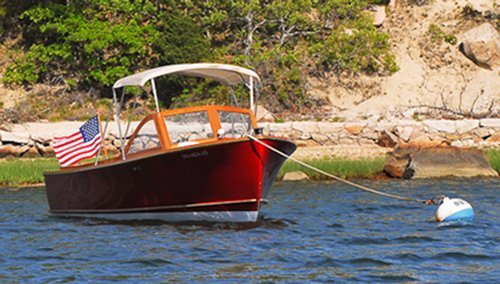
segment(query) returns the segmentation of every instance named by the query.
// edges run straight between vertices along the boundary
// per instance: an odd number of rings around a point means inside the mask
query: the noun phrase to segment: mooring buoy
[[[472,207],[467,201],[457,198],[453,198],[451,199],[445,196],[442,196],[440,205],[437,210],[436,215],[436,220],[440,222],[457,221],[473,221],[474,217],[474,212]]]

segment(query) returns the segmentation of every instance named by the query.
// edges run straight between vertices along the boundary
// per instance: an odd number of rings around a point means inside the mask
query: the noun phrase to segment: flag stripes
[[[70,135],[62,137],[55,137],[53,144],[55,154],[62,168],[63,167],[70,166],[84,159],[90,158],[96,155],[100,149],[102,140],[99,122],[96,115],[90,119],[76,132]]]

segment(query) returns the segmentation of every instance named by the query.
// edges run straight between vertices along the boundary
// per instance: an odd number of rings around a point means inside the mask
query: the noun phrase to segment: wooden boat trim
[[[93,163],[85,165],[81,165],[76,167],[68,167],[58,171],[46,172],[46,174],[50,175],[65,174],[69,172],[77,172],[90,171],[107,167],[123,164],[129,162],[133,160],[138,160],[147,158],[154,157],[166,154],[179,152],[183,151],[187,149],[193,149],[209,147],[214,147],[218,145],[225,144],[237,143],[252,140],[244,136],[243,138],[237,138],[219,139],[217,143],[202,143],[191,146],[184,147],[178,148],[173,148],[167,151],[161,150],[159,148],[149,149],[152,151],[144,154],[145,151],[133,155],[135,156],[130,155],[131,159],[121,160],[119,156],[101,163],[96,166]],[[274,137],[265,137],[261,136],[260,139],[265,139],[282,140],[287,141],[286,139],[282,139]],[[155,151],[155,155],[150,153]]]
[[[146,207],[135,208],[119,209],[107,209],[85,210],[50,210],[51,213],[128,213],[132,212],[153,211],[172,210],[179,209],[186,209],[203,207],[207,207],[229,205],[242,204],[258,202],[254,197],[253,199],[231,200],[227,201],[209,202],[205,202],[189,204],[177,205],[164,206]]]
[[[198,112],[205,111],[207,112],[210,123],[214,136],[221,127],[221,123],[217,112],[222,111],[233,112],[237,113],[248,114],[251,120],[252,125],[254,128],[258,127],[253,114],[250,110],[229,106],[217,106],[198,106],[186,108],[162,111],[158,114],[152,114],[143,119],[129,139],[124,152],[127,154],[131,146],[133,141],[137,136],[142,127],[151,120],[153,120],[157,129],[158,135],[162,149],[167,150],[174,148],[177,148],[176,144],[171,144],[170,139],[164,118],[168,116]],[[200,143],[211,142],[216,142],[219,138],[215,137],[211,138],[196,140]]]

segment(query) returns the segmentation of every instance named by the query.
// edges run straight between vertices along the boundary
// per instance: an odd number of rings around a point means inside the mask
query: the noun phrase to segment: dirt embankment
[[[397,1],[392,9],[388,8],[386,18],[381,28],[391,35],[393,47],[400,70],[394,74],[386,77],[361,75],[345,77],[341,76],[333,76],[326,80],[310,79],[309,95],[318,97],[327,98],[331,103],[329,116],[343,118],[368,117],[382,117],[390,119],[394,117],[414,118],[423,117],[498,117],[500,113],[500,69],[498,65],[500,58],[500,42],[498,34],[499,5],[493,1],[469,1],[465,0],[445,1],[419,1],[427,4],[419,6],[407,4],[411,1]],[[469,31],[486,23],[494,27],[492,38],[485,46],[489,46],[490,57],[494,57],[495,65],[487,67],[479,66],[463,54],[463,43],[469,35]]]

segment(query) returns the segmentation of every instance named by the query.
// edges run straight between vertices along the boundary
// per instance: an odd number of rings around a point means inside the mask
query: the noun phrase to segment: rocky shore
[[[325,156],[356,159],[363,158],[382,157],[395,146],[425,148],[445,146],[453,146],[461,148],[500,148],[500,119],[496,118],[486,119],[454,120],[436,120],[432,119],[419,121],[413,120],[374,121],[362,120],[349,122],[301,121],[278,123],[264,122],[259,124],[266,134],[288,138],[296,142],[299,147],[294,157],[299,158],[320,158]],[[0,158],[10,157],[21,157],[28,158],[53,156],[52,142],[53,136],[64,136],[77,130],[83,122],[59,122],[53,123],[45,122],[14,124],[0,129]],[[119,150],[118,130],[115,123],[111,123],[108,131],[110,135],[107,139],[108,150],[112,152]],[[138,122],[132,122],[131,127],[132,131],[137,126]]]
[[[387,151],[395,146],[425,148],[444,146],[453,146],[463,148],[495,148],[500,147],[500,119],[481,119],[479,120],[424,120],[420,121],[410,120],[378,121],[334,122],[288,122],[279,124],[275,123],[263,123],[264,133],[273,135],[286,137],[296,141],[299,147],[296,155],[311,158],[319,158],[323,156],[334,156],[352,158],[383,156]]]

